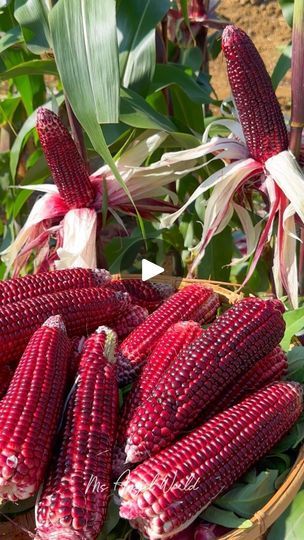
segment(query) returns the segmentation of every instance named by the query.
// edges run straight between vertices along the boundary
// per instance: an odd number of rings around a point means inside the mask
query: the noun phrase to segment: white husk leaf
[[[268,159],[265,164],[265,168],[293,206],[296,212],[304,223],[304,175],[292,153],[288,151],[284,151]]]
[[[57,252],[59,259],[55,264],[57,269],[71,268],[75,267],[90,268],[94,269],[97,265],[96,260],[96,239],[97,217],[95,210],[85,208],[70,210],[65,216],[63,222],[63,247],[58,249]]]

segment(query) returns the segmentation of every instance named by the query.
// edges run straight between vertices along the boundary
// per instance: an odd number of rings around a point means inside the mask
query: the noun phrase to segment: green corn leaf
[[[276,521],[270,530],[267,535],[267,540],[303,540],[304,522],[304,514],[303,510],[304,506],[304,489],[302,489],[293,500],[291,504]]]
[[[67,97],[76,116],[88,135],[95,149],[110,167],[118,182],[127,194],[135,209],[135,204],[127,187],[123,181],[107,146],[103,132],[99,124],[104,123],[117,123],[119,118],[119,95],[120,89],[115,6],[115,0],[105,0],[98,2],[91,0],[59,0],[51,12],[49,16],[52,39],[58,68]],[[143,222],[136,209],[139,223],[144,237]]]
[[[0,125],[2,124],[11,123],[13,119],[14,114],[21,100],[20,96],[15,96],[17,97],[13,97],[7,98],[0,102]]]
[[[249,518],[267,502],[271,498],[275,491],[275,487],[274,484],[278,476],[278,470],[269,470],[267,471],[263,471],[257,475],[255,482],[248,484],[240,484],[233,488],[218,499],[216,501],[216,505],[220,506],[221,508],[235,512],[242,517]]]
[[[288,359],[288,367],[287,378],[288,380],[300,382],[302,384],[304,384],[304,349],[303,345],[298,347],[294,347],[289,351],[287,355]]]
[[[200,104],[211,103],[213,100],[209,97],[212,90],[207,79],[204,82],[204,86],[196,81],[189,69],[181,66],[177,66],[169,63],[170,64],[157,64],[154,77],[149,91],[158,91],[169,86],[176,85],[194,102]]]
[[[304,328],[304,307],[286,312],[283,316],[286,324],[286,328],[283,340],[281,342],[281,346],[283,350],[288,351],[293,336]]]
[[[6,71],[0,72],[0,80],[6,80],[24,75],[38,75],[51,74],[56,75],[58,74],[55,62],[52,60],[29,60],[31,61],[24,62],[8,69]]]
[[[239,517],[233,512],[221,509],[211,504],[205,511],[203,511],[200,517],[209,522],[229,528],[235,528],[246,529],[252,527],[252,523],[249,519],[245,520]]]
[[[281,7],[283,15],[286,21],[289,25],[290,26],[292,26],[293,16],[294,4],[294,0],[279,0],[279,3]]]
[[[117,23],[119,54],[119,61],[122,87],[129,87],[141,94],[145,95],[149,87],[149,85],[154,73],[156,57],[155,42],[155,28],[157,24],[167,12],[170,4],[168,0],[147,0],[144,2],[141,0],[120,1],[117,12]]]
[[[87,124],[93,124],[92,118],[96,119],[97,123],[113,123],[118,122],[119,114],[119,86],[120,88],[117,42],[116,25],[115,0],[104,0],[100,2],[93,0],[59,0],[50,13],[50,25],[55,55],[62,82],[73,110],[83,126],[87,129]]]
[[[38,55],[48,50],[51,46],[51,39],[48,21],[48,15],[50,8],[48,0],[15,0],[15,6],[14,15],[21,27],[24,39],[29,50],[33,53]]]
[[[0,40],[0,53],[4,52],[7,49],[13,46],[21,43],[24,42],[22,33],[19,27],[17,26],[18,27],[13,27],[8,30],[3,36]]]
[[[133,127],[145,129],[161,129],[168,132],[172,131],[176,132],[176,126],[167,118],[153,109],[141,96],[130,89],[121,89],[121,101],[120,120],[125,123]]]
[[[291,67],[291,59],[292,49],[291,44],[286,45],[281,54],[274,68],[271,78],[274,90],[276,90],[279,84],[286,74]]]

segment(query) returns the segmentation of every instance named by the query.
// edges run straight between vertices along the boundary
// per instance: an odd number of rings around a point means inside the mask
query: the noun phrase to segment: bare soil
[[[221,15],[233,23],[241,27],[250,35],[262,57],[270,74],[271,74],[281,53],[280,47],[286,45],[291,39],[291,30],[283,17],[278,0],[221,0],[217,11]],[[212,76],[212,83],[217,93],[219,99],[225,99],[230,95],[230,91],[226,73],[224,57],[220,54],[218,58],[210,63],[210,71]],[[287,113],[290,109],[290,71],[277,89],[277,95],[283,110]]]

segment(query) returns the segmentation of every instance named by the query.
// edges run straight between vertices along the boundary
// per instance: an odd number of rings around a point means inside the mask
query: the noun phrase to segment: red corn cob
[[[118,359],[118,380],[120,385],[126,384],[134,379],[141,365],[157,341],[171,325],[179,321],[191,319],[202,323],[206,323],[214,319],[217,310],[219,306],[219,297],[212,289],[195,284],[187,287],[177,292],[169,298],[123,341],[119,348]]]
[[[65,290],[73,289],[97,287],[107,284],[111,279],[109,272],[103,269],[95,269],[95,270],[80,268],[69,269],[47,272],[15,278],[4,281],[0,281],[0,304],[6,304],[54,292],[61,292]]]
[[[123,406],[116,444],[114,451],[113,467],[115,476],[119,476],[123,472],[126,456],[124,450],[128,434],[128,428],[134,414],[138,406],[142,405],[149,396],[166,370],[182,349],[189,344],[202,335],[203,330],[198,323],[191,321],[181,321],[171,326],[158,341],[148,358],[138,378],[135,382],[125,401]]]
[[[2,398],[5,394],[8,388],[12,378],[14,374],[14,368],[12,365],[4,364],[5,365],[0,365],[0,398]]]
[[[116,336],[113,331],[105,327],[100,327],[86,342],[79,369],[79,380],[68,406],[63,438],[58,457],[51,470],[38,504],[37,521],[37,538],[49,540],[81,539],[86,540],[95,540],[102,527],[105,519],[110,491],[110,482],[112,451],[116,430],[118,406],[118,394],[115,357]]]
[[[68,386],[72,386],[74,384],[79,368],[80,361],[86,338],[84,336],[80,337],[77,336],[71,339],[71,351],[68,363]]]
[[[114,280],[109,284],[110,288],[120,291],[128,292],[130,295],[134,303],[146,308],[150,312],[154,311],[161,303],[175,292],[174,287],[169,284],[149,282],[149,281],[144,282],[140,279],[126,279],[122,280],[118,279],[119,280]]]
[[[121,314],[115,321],[113,327],[117,334],[120,339],[124,338],[127,336],[145,320],[149,314],[147,309],[141,306],[137,305],[131,305],[128,310]]]
[[[106,288],[93,288],[89,289],[81,289],[69,290],[41,296],[0,307],[0,346],[1,354],[0,363],[11,362],[19,359],[29,339],[36,329],[44,322],[47,317],[60,313],[64,320],[69,335],[73,336],[92,331],[101,324],[110,323],[129,306],[130,300],[127,293],[116,292]]]
[[[74,142],[68,131],[57,115],[51,111],[45,108],[39,108],[37,115],[37,122],[36,127],[44,153],[55,183],[62,198],[69,208],[80,208],[90,206],[94,198],[94,190],[85,163],[80,155]]]
[[[264,63],[252,41],[244,31],[232,25],[227,25],[223,32],[222,39],[222,47],[227,63],[228,77],[250,155],[263,165],[267,159],[283,151],[288,149],[288,137],[284,119],[269,76],[266,70]]]
[[[255,363],[273,350],[283,337],[285,325],[282,315],[283,305],[277,300],[264,301],[258,298],[247,298],[234,305],[205,330],[201,337],[182,350],[169,367],[146,402],[138,408],[129,427],[129,437],[126,447],[127,461],[132,462],[140,461],[164,448],[189,426],[193,423],[201,411],[214,401],[232,384]]]
[[[50,317],[33,335],[21,359],[5,396],[0,403],[0,494],[1,498],[13,501],[27,498],[35,494],[42,480],[49,459],[62,405],[65,387],[67,370],[67,361],[70,350],[70,343],[67,337],[64,324],[60,316]]]
[[[231,408],[221,413],[174,444],[135,468],[123,482],[119,491],[122,501],[120,516],[133,520],[133,525],[137,526],[150,540],[169,538],[186,527],[215,499],[224,491],[230,488],[253,464],[270,450],[293,425],[303,410],[301,384],[289,382],[275,382]]]
[[[271,353],[264,357],[251,367],[249,371],[244,373],[231,387],[227,389],[224,395],[212,406],[206,409],[202,415],[196,421],[196,425],[198,425],[210,417],[230,407],[252,393],[272,382],[280,380],[287,371],[288,365],[288,361],[286,355],[279,345]]]

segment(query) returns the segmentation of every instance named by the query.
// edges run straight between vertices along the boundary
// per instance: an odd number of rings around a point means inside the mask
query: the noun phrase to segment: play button
[[[164,268],[161,267],[153,263],[146,259],[142,259],[142,280],[145,281],[150,279],[164,272]]]

